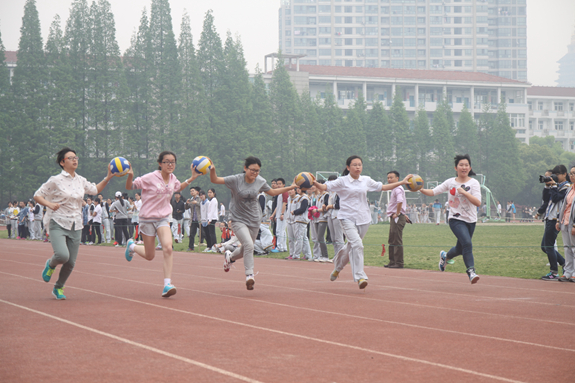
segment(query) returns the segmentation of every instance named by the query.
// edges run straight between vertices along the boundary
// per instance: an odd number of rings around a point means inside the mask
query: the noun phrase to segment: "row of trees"
[[[527,177],[523,165],[530,162],[532,149],[519,148],[503,104],[492,114],[487,108],[476,121],[465,109],[456,125],[450,105],[444,100],[431,116],[421,109],[411,122],[398,91],[389,110],[376,101],[370,110],[361,95],[347,113],[340,109],[333,94],[327,91],[325,100],[312,99],[308,92],[297,93],[284,66],[278,61],[270,84],[265,84],[261,72],[250,80],[240,38],[228,34],[223,42],[215,30],[212,12],[207,11],[198,45],[194,44],[188,15],[182,17],[180,37],[174,36],[168,0],[151,0],[151,13],[143,10],[139,28],[132,38],[130,48],[121,55],[115,36],[114,18],[108,0],[74,0],[64,28],[58,16],[52,22],[47,42],[43,44],[35,1],[27,0],[25,7],[15,73],[10,83],[0,37],[0,201],[29,197],[49,176],[60,171],[54,162],[54,153],[64,146],[73,147],[81,158],[79,172],[90,180],[99,181],[105,173],[106,164],[117,154],[130,159],[137,176],[155,169],[158,152],[172,149],[178,156],[177,177],[188,177],[191,160],[198,155],[209,155],[217,166],[219,176],[240,173],[244,157],[255,155],[263,161],[262,174],[265,178],[283,177],[289,180],[301,171],[343,171],[346,157],[356,153],[364,158],[364,174],[385,181],[387,171],[398,170],[401,174],[418,173],[426,179],[441,181],[453,175],[454,153],[470,153],[474,170],[487,176],[488,185],[499,199],[523,199],[532,203],[540,195],[524,191],[534,180]],[[210,182],[204,176],[197,184],[206,188]],[[228,192],[222,188],[217,190],[225,201]],[[122,188],[121,179],[108,192]]]

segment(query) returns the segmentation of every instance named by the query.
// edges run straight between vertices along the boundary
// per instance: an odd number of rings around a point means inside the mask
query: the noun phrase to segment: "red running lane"
[[[222,271],[222,255],[175,253],[173,281],[179,292],[168,300],[160,297],[163,276],[161,252],[152,263],[136,257],[131,263],[125,261],[122,249],[82,245],[75,270],[65,289],[68,301],[56,301],[50,294],[52,283],[46,284],[39,277],[51,249],[48,244],[0,239],[1,256],[4,266],[0,273],[3,288],[0,297],[1,340],[0,357],[11,362],[0,365],[0,381],[183,381],[337,382],[458,381],[545,381],[552,370],[555,381],[571,381],[567,360],[574,358],[575,286],[569,284],[484,276],[477,285],[470,286],[463,274],[368,268],[369,285],[365,291],[359,291],[347,267],[335,283],[328,280],[333,265],[262,258],[256,258],[256,283],[254,291],[247,291],[241,262],[227,274]]]

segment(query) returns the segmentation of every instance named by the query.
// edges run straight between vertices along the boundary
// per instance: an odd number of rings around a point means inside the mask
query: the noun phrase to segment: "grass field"
[[[526,278],[539,278],[548,272],[547,258],[540,248],[540,244],[543,233],[543,224],[506,224],[502,223],[490,224],[484,224],[478,223],[473,238],[473,249],[477,274]],[[440,250],[446,251],[456,243],[456,239],[447,225],[443,224],[438,226],[431,224],[421,224],[407,225],[404,231],[404,259],[406,268],[437,270],[438,256]],[[381,257],[382,246],[384,242],[388,251],[387,241],[389,230],[389,224],[379,224],[370,227],[367,235],[364,240],[366,265],[381,267],[388,262],[387,251],[385,257]],[[465,273],[465,268],[462,257],[457,257],[454,265],[448,265],[447,271]],[[188,246],[188,238],[184,238],[184,244],[174,244],[174,250],[179,251],[185,251]],[[287,253],[269,254],[270,258],[286,258]],[[558,239],[559,252],[563,254],[561,236],[559,234]],[[7,231],[1,230],[0,238],[7,238]],[[328,245],[329,255],[333,258],[333,246]],[[103,246],[113,246],[108,243]],[[217,231],[218,239],[221,234]]]

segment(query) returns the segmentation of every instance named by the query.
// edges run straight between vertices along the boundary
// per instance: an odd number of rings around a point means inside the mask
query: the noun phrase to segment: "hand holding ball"
[[[408,179],[408,184],[406,184],[406,186],[409,190],[413,192],[418,191],[423,188],[424,184],[423,180],[419,175],[415,174],[413,176]]]
[[[121,157],[116,157],[111,160],[111,161],[109,166],[112,174],[117,177],[121,177],[125,175],[129,172],[130,168],[130,164],[125,158]]]
[[[200,173],[203,175],[207,174],[210,169],[211,169],[212,165],[212,163],[210,159],[204,156],[199,156],[193,159],[192,166],[196,172]]]
[[[303,190],[306,190],[312,187],[315,180],[315,178],[311,173],[307,172],[300,172],[295,178],[295,182],[298,187]]]

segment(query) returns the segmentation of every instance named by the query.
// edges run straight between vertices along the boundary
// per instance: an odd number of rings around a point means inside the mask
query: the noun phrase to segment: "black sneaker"
[[[558,281],[559,278],[557,274],[552,272],[549,272],[549,273],[542,277],[541,278],[542,280],[551,281]]]

